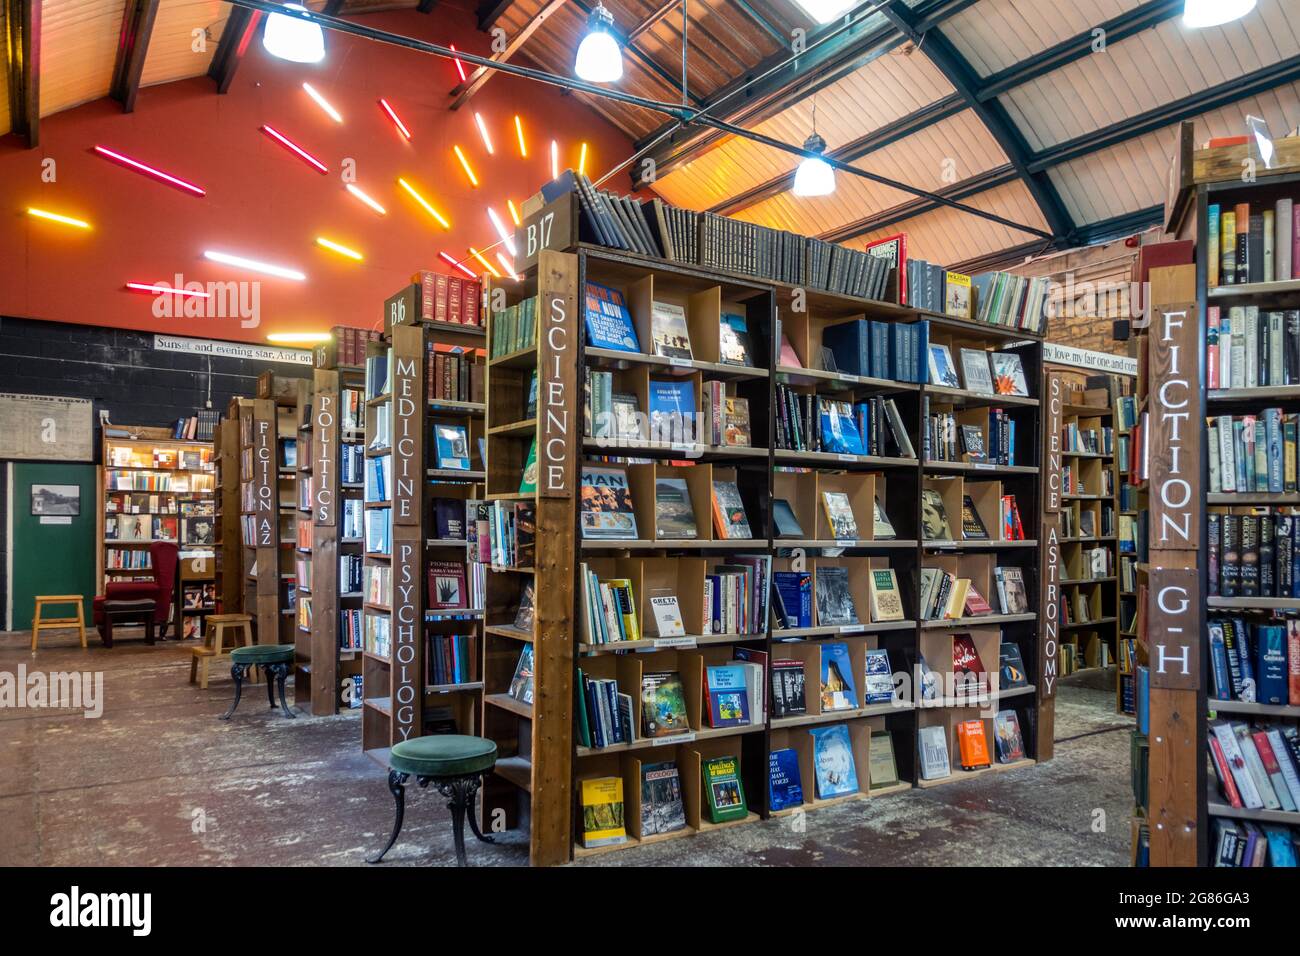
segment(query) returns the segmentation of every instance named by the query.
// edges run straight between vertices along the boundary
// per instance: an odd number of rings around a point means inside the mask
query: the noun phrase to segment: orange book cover
[[[988,767],[991,763],[990,754],[983,721],[978,719],[959,722],[956,727],[961,765],[964,770],[974,770]]]

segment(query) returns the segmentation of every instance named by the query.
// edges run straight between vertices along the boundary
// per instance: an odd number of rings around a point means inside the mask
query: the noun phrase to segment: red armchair
[[[165,638],[167,625],[175,598],[175,587],[178,564],[178,547],[176,543],[159,541],[150,545],[151,562],[153,577],[107,584],[104,595],[95,597],[93,603],[93,620],[96,627],[101,629],[104,622],[103,603],[108,600],[139,600],[147,598],[155,601],[154,622],[161,627],[160,636]]]

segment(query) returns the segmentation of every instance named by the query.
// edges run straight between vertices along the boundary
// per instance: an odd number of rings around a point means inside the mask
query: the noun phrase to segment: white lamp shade
[[[315,63],[324,59],[325,51],[323,30],[319,24],[294,17],[273,13],[268,17],[263,36],[263,45],[267,52],[281,59],[299,63]],[[285,4],[286,9],[303,10],[307,9],[298,4]]]
[[[796,172],[793,188],[794,196],[803,197],[822,196],[832,194],[835,190],[835,182],[834,169],[821,158],[805,158],[801,162]]]
[[[1243,17],[1256,8],[1257,0],[1186,0],[1182,25],[1191,29],[1198,29],[1221,25]]]
[[[837,19],[847,13],[857,4],[858,0],[795,0],[796,4],[801,8],[815,21],[820,24],[826,24]]]
[[[617,42],[611,34],[603,30],[590,30],[581,42],[576,55],[575,74],[584,81],[601,83],[618,81],[622,76],[623,72],[621,52]]]

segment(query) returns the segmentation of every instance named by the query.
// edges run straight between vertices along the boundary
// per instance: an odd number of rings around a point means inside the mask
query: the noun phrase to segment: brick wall
[[[168,426],[204,407],[210,398],[212,407],[223,412],[231,396],[254,396],[257,376],[269,368],[285,376],[310,378],[311,367],[233,358],[200,356],[154,350],[152,334],[139,332],[5,317],[0,320],[0,389],[11,392],[84,398],[93,400],[96,425],[100,409],[108,409],[110,422],[126,425]],[[97,460],[100,442],[97,431],[95,443]]]
[[[285,376],[310,378],[311,367],[248,360],[180,354],[153,350],[153,336],[146,333],[5,317],[0,319],[0,391],[92,399],[96,428],[94,444],[96,461],[100,458],[99,410],[107,408],[111,422],[125,425],[170,426],[180,417],[189,417],[210,399],[212,408],[224,411],[231,396],[254,396],[257,377],[269,368]],[[0,569],[7,568],[8,548],[4,507],[8,470],[6,462],[0,462]],[[6,603],[6,575],[0,572],[0,618]]]
[[[1112,320],[1128,316],[1130,278],[1138,250],[1119,241],[1060,253],[1034,260],[1009,271],[1020,275],[1049,277],[1055,285],[1051,305],[1057,312],[1048,325],[1047,340],[1055,343],[1111,354],[1128,354],[1128,344],[1112,339]]]

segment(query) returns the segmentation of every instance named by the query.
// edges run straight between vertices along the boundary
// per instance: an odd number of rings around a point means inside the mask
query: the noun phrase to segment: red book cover
[[[480,306],[481,284],[476,280],[468,280],[464,283],[463,292],[463,320],[464,324],[476,326],[480,325]]]
[[[1211,754],[1223,790],[1231,806],[1239,808],[1244,807],[1230,769],[1218,740],[1212,734],[1209,738]]]
[[[447,321],[458,325],[462,320],[462,280],[454,276],[448,276],[448,312]]]
[[[1265,772],[1271,778],[1274,774],[1281,775],[1281,769],[1266,732],[1262,731],[1255,731],[1251,735]]]
[[[435,301],[435,308],[434,317],[437,322],[448,322],[448,307],[449,277],[445,274],[438,274],[436,278]]]
[[[1131,304],[1131,314],[1135,316],[1144,315],[1145,303],[1141,298],[1141,290],[1145,289],[1152,269],[1183,265],[1192,263],[1195,243],[1189,240],[1146,244],[1140,247],[1133,269],[1133,280],[1137,285],[1138,301]]]
[[[1219,388],[1219,349],[1217,344],[1217,332],[1214,338],[1216,345],[1206,347],[1206,371],[1209,389]],[[1220,320],[1220,307],[1207,307],[1207,329],[1212,331],[1218,328]]]
[[[1244,135],[1217,137],[1210,139],[1207,143],[1206,149],[1211,149],[1241,145],[1246,145],[1249,141],[1249,137]]]
[[[465,608],[465,574],[463,565],[442,561],[430,562],[428,569],[428,607],[438,609],[446,609]]]
[[[982,769],[990,766],[991,762],[983,720],[975,719],[959,722],[956,727],[959,745],[960,762],[963,769],[968,770]]]
[[[1296,232],[1300,229],[1300,203],[1297,203],[1293,208],[1292,253],[1292,277],[1300,276],[1300,232]]]
[[[1289,699],[1291,705],[1300,705],[1300,621],[1290,620],[1288,624],[1288,657]]]
[[[972,638],[967,634],[953,635],[953,673],[955,678],[956,696],[958,700],[984,696],[988,693],[984,667]]]
[[[897,270],[898,300],[899,304],[908,304],[907,271],[907,237],[904,232],[866,244],[863,249],[867,254],[887,259]]]
[[[423,321],[432,321],[435,313],[436,291],[436,283],[437,275],[430,271],[419,271],[412,276],[412,282],[419,286],[420,316]]]

